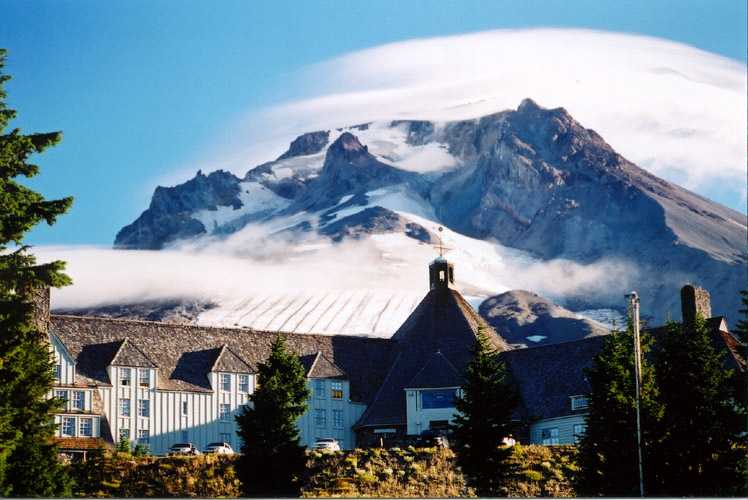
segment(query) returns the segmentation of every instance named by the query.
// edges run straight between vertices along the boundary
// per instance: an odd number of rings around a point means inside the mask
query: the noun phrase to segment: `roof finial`
[[[443,256],[446,251],[452,250],[450,248],[446,247],[443,246],[442,233],[444,229],[441,225],[438,228],[439,233],[438,238],[439,236],[439,243],[438,248],[440,257],[444,257]],[[434,246],[435,250],[438,247]]]

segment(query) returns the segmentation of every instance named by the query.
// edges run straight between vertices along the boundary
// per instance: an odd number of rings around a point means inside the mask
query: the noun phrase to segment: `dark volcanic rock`
[[[329,235],[336,243],[346,237],[356,239],[363,235],[393,233],[403,233],[412,238],[425,243],[436,244],[439,240],[422,226],[409,221],[396,213],[381,207],[371,207],[332,223],[319,230],[320,234]]]
[[[192,218],[193,213],[200,210],[216,210],[218,206],[230,206],[237,210],[243,205],[238,196],[240,192],[240,180],[231,173],[220,170],[205,176],[200,170],[192,180],[178,186],[167,188],[159,186],[153,195],[150,206],[136,221],[120,230],[115,239],[114,248],[147,249],[160,249],[170,242],[189,238],[206,233],[206,229],[201,222]]]
[[[479,312],[496,331],[510,344],[516,347],[525,347],[572,341],[592,336],[603,335],[611,333],[605,326],[585,318],[578,318],[576,314],[558,305],[531,292],[514,290],[485,300],[479,308]]]
[[[277,159],[281,160],[297,156],[301,156],[315,154],[323,150],[325,146],[327,146],[329,139],[329,132],[325,131],[316,131],[318,132],[307,133],[295,139],[290,145],[289,150]]]

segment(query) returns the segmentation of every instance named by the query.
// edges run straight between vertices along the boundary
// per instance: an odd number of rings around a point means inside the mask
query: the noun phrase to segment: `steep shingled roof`
[[[127,366],[149,368],[156,368],[156,366],[143,352],[130,342],[126,336],[114,357],[109,363],[111,365]]]
[[[500,352],[511,348],[465,300],[455,289],[444,287],[431,289],[421,302],[392,338],[396,341],[387,376],[372,403],[355,426],[397,425],[406,423],[406,415],[405,388],[432,359],[437,352],[460,374],[465,371],[469,357],[468,349],[476,340],[479,329],[487,334],[491,345]]]
[[[458,387],[462,386],[464,379],[454,366],[442,355],[438,350],[434,355],[410,382],[404,388],[429,388],[452,387]]]
[[[310,378],[341,379],[347,379],[349,378],[341,369],[328,359],[325,355],[320,352],[311,355],[307,355],[300,358],[300,362],[305,370],[305,377]]]
[[[113,319],[51,315],[51,328],[77,361],[77,376],[98,384],[110,384],[105,370],[126,339],[158,367],[157,385],[158,389],[209,392],[207,374],[216,367],[246,365],[251,368],[266,360],[270,352],[270,345],[279,333],[244,329],[234,329]],[[301,356],[320,353],[351,378],[351,398],[355,401],[370,402],[386,373],[392,341],[375,338],[305,334],[282,334],[286,339],[288,348],[296,352]]]

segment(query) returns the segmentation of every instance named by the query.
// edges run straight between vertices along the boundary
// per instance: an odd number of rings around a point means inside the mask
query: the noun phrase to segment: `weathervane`
[[[439,233],[439,243],[438,248],[440,257],[442,257],[445,251],[448,251],[452,249],[450,248],[444,247],[443,244],[442,237],[441,233],[443,232],[443,227],[439,225],[438,229]],[[432,248],[437,249],[437,245]]]

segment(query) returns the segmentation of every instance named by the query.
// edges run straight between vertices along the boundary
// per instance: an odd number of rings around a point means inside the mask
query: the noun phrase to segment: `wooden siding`
[[[573,431],[574,425],[584,425],[586,415],[582,414],[574,415],[543,420],[530,424],[530,436],[531,444],[542,445],[543,443],[542,433],[543,429],[558,429],[559,444],[575,444],[577,441]]]

